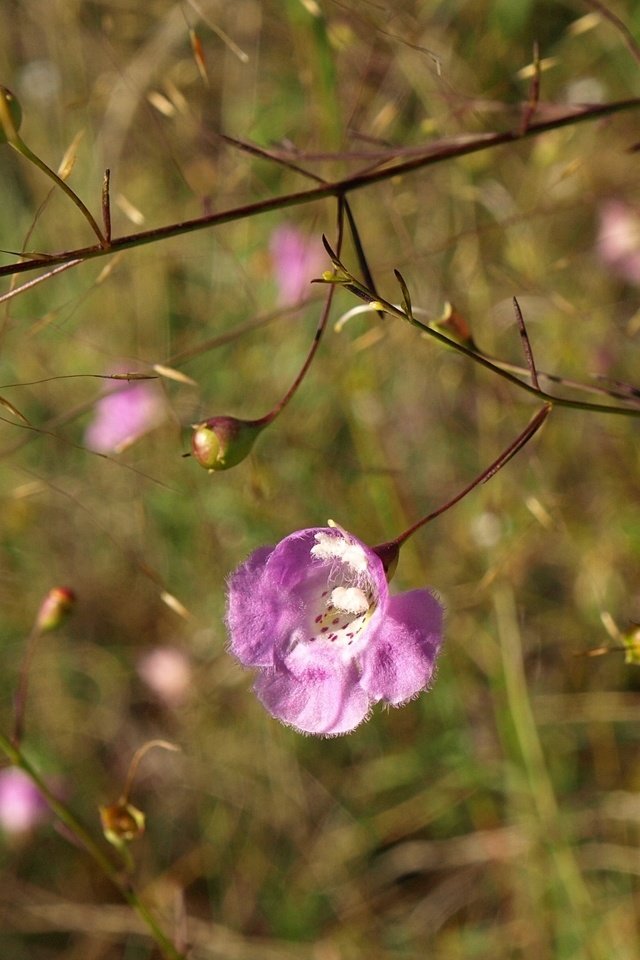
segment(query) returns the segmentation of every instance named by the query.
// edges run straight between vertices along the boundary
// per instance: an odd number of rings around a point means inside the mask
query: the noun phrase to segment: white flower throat
[[[352,646],[366,625],[376,608],[377,600],[373,583],[369,574],[369,566],[366,553],[360,545],[349,541],[340,534],[331,534],[320,532],[315,535],[316,544],[310,551],[312,558],[330,564],[326,587],[315,597],[311,606],[311,621],[308,642],[320,641],[328,646],[343,648]]]

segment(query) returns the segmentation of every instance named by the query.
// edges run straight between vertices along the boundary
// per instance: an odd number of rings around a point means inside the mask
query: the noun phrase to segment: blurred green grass
[[[199,346],[276,309],[276,288],[268,253],[270,231],[282,221],[333,237],[335,211],[329,202],[235,223],[124,253],[102,277],[105,261],[84,264],[2,305],[1,386],[0,391],[40,429],[29,432],[9,416],[1,422],[3,668],[0,689],[6,730],[25,637],[43,595],[54,583],[71,585],[80,599],[72,621],[42,643],[33,666],[27,716],[27,751],[98,834],[98,806],[118,797],[134,750],[157,736],[181,745],[182,754],[150,753],[131,797],[147,814],[147,834],[133,846],[139,884],[171,925],[177,902],[184,902],[196,957],[350,958],[636,958],[638,938],[638,675],[619,656],[574,657],[608,641],[599,615],[607,610],[621,628],[640,619],[637,423],[556,409],[542,433],[491,482],[425,530],[404,550],[394,588],[434,585],[447,605],[447,639],[434,689],[399,711],[381,712],[349,737],[325,742],[302,737],[277,725],[252,697],[250,677],[227,658],[223,622],[225,576],[255,547],[333,518],[372,544],[385,540],[459,490],[521,430],[535,408],[527,397],[391,319],[353,318],[340,334],[330,329],[306,380],[288,410],[261,438],[249,463],[212,477],[187,458],[190,423],[209,414],[261,417],[286,391],[310,346],[324,291],[313,287],[311,304],[209,350]],[[299,1],[202,5],[207,18],[167,0],[134,5],[106,2],[6,4],[0,8],[0,79],[21,99],[25,141],[54,168],[79,130],[83,133],[70,183],[96,212],[103,169],[112,168],[114,235],[135,230],[124,210],[136,208],[149,228],[306,186],[301,176],[224,145],[218,131],[265,145],[288,139],[303,153],[421,143],[430,138],[515,126],[529,82],[518,78],[536,39],[553,63],[542,76],[542,101],[569,104],[586,88],[607,100],[635,95],[639,68],[611,23],[574,28],[589,7],[567,3],[323,4],[326,20],[315,19]],[[355,215],[380,293],[398,299],[392,268],[401,269],[416,303],[438,315],[447,299],[464,313],[484,350],[517,363],[522,357],[510,300],[519,296],[539,368],[585,380],[594,373],[637,384],[638,289],[616,277],[596,256],[598,209],[611,196],[636,205],[637,114],[631,113],[442,164],[362,191],[352,197]],[[30,837],[1,844],[0,923],[9,959],[154,957],[136,922],[81,852],[48,823]],[[63,376],[104,373],[118,363],[169,364],[188,351],[193,358],[176,364],[196,385],[162,382],[173,414],[168,422],[110,461],[81,447],[101,381]],[[0,248],[51,251],[91,243],[86,223],[36,170],[5,148],[0,153]],[[141,655],[166,644],[187,654],[194,674],[185,702],[166,708],[137,675]],[[209,87],[200,78],[189,43],[188,23],[196,24],[207,58]],[[636,34],[640,23],[633,3],[615,9]],[[328,178],[350,169],[343,161],[312,166]],[[248,56],[246,64],[210,27],[219,26]],[[164,589],[185,605],[186,618],[162,602]],[[353,306],[353,297],[339,291],[333,317]]]

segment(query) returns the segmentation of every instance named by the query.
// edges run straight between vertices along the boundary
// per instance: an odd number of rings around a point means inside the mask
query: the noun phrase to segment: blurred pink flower
[[[84,440],[86,447],[100,453],[116,453],[120,452],[140,437],[161,423],[166,418],[166,408],[162,393],[157,384],[152,381],[135,381],[107,380],[107,394],[96,403],[94,418],[86,430]]]
[[[597,247],[600,258],[621,278],[632,284],[640,285],[640,218],[632,208],[620,200],[608,200],[601,207],[599,213],[599,228],[597,240]]]
[[[47,810],[46,803],[37,788],[26,774],[20,768],[10,767],[0,771],[0,829],[6,833],[14,835],[26,833],[36,826],[43,818]]]
[[[177,648],[165,646],[156,648],[143,656],[138,663],[138,674],[151,690],[168,706],[173,707],[177,706],[184,700],[191,683],[192,676],[191,665],[186,655]]]
[[[279,293],[279,303],[284,306],[296,303],[310,293],[310,281],[319,276],[326,266],[327,257],[319,237],[306,235],[295,226],[290,224],[283,224],[275,229],[271,235],[269,247]]]

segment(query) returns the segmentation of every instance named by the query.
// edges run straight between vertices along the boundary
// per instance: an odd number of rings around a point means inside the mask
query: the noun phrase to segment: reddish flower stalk
[[[470,493],[473,489],[489,480],[518,453],[537,432],[545,421],[552,409],[552,404],[547,403],[537,412],[524,429],[492,463],[452,498],[435,510],[418,520],[397,537],[374,548],[374,552],[379,556],[389,579],[395,571],[401,547],[414,534],[425,525],[446,512]]]
[[[12,737],[12,743],[18,747],[24,734],[24,721],[27,697],[30,668],[39,638],[44,634],[57,629],[63,624],[72,611],[75,604],[75,593],[67,587],[55,587],[50,590],[44,599],[39,610],[35,621],[27,639],[19,676],[17,689],[14,698],[14,713]]]
[[[192,453],[196,460],[206,469],[213,471],[226,470],[236,465],[246,458],[259,434],[277,418],[290,401],[302,383],[312,363],[327,325],[336,286],[331,283],[325,302],[308,354],[297,376],[289,389],[273,409],[261,418],[248,420],[227,416],[215,416],[194,425],[194,432],[192,438]],[[338,203],[338,224],[337,251],[341,249],[343,237],[343,202]]]

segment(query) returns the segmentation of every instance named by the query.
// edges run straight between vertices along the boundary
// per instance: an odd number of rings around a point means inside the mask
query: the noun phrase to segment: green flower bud
[[[20,127],[22,116],[22,110],[19,102],[8,88],[0,85],[0,144],[13,139]]]
[[[245,421],[233,417],[221,416],[212,418],[193,426],[194,432],[192,438],[192,454],[202,467],[210,471],[219,471],[228,469],[242,462],[248,455],[257,437],[266,424],[260,421]]]

